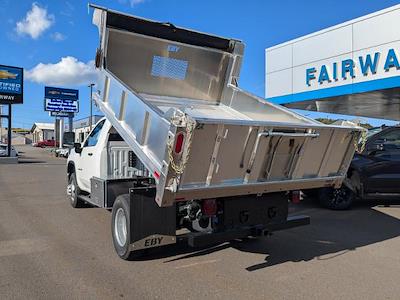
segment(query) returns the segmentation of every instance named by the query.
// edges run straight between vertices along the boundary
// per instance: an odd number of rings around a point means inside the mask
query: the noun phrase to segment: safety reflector
[[[184,134],[181,132],[177,134],[176,139],[175,148],[175,152],[176,154],[180,154],[182,152],[184,139]]]
[[[301,198],[300,197],[300,191],[292,191],[291,198],[292,203],[296,204],[300,202]]]
[[[216,199],[205,199],[207,200],[203,200],[202,205],[202,211],[204,215],[208,216],[212,216],[216,215],[217,211],[217,204]]]

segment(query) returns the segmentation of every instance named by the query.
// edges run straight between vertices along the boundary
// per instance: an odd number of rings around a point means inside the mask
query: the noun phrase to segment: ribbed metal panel
[[[108,176],[115,178],[130,178],[136,176],[146,176],[147,172],[144,169],[143,164],[139,162],[134,168],[129,166],[129,151],[131,151],[128,145],[124,142],[109,142],[108,149],[108,160],[109,164],[108,169]]]

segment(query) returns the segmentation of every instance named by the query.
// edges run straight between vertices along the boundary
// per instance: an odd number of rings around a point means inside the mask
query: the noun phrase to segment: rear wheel
[[[84,202],[79,198],[80,190],[78,184],[77,185],[76,174],[74,173],[72,173],[69,177],[67,189],[67,194],[69,195],[70,201],[71,206],[75,208],[79,208],[84,206]]]
[[[328,188],[323,188],[319,190],[319,200],[322,206],[330,209],[337,210],[345,210],[350,208],[354,200],[354,193],[347,187],[344,184],[340,189]]]
[[[130,198],[129,194],[124,194],[117,197],[114,203],[112,210],[112,217],[111,228],[114,247],[119,257],[125,260],[130,260],[137,257],[142,255],[144,251],[131,251],[130,246],[131,242],[130,221],[130,208],[129,204]]]

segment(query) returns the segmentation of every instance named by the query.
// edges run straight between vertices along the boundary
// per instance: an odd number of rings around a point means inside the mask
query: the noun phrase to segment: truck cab
[[[107,145],[110,129],[111,131],[112,125],[103,118],[97,123],[82,144],[78,143],[74,144],[74,148],[72,149],[68,159],[68,165],[71,171],[72,165],[75,171],[77,183],[81,191],[89,193],[91,192],[90,187],[90,178],[95,177],[101,177],[102,173],[105,172],[104,168],[105,168],[104,164],[100,163],[102,155],[104,155],[104,151],[107,151]]]
[[[128,178],[138,174],[141,170],[137,169],[138,165],[129,166],[129,157],[135,157],[127,144],[121,137],[106,118],[101,118],[94,126],[91,132],[82,143],[75,143],[70,153],[67,161],[68,187],[69,194],[73,184],[72,179],[75,180],[74,188],[78,190],[82,197],[92,204],[93,200],[84,196],[89,196],[93,192],[91,187],[96,186],[92,181],[101,179],[114,180]],[[71,178],[72,174],[74,178]]]

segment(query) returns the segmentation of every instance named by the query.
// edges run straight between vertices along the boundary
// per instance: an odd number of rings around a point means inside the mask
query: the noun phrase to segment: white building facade
[[[288,107],[325,112],[400,120],[400,4],[314,33],[266,49],[266,98],[273,102],[282,104]]]
[[[31,130],[32,136],[32,141],[33,143],[37,143],[46,140],[53,140],[55,137],[54,128],[54,124],[50,123],[34,123]]]

